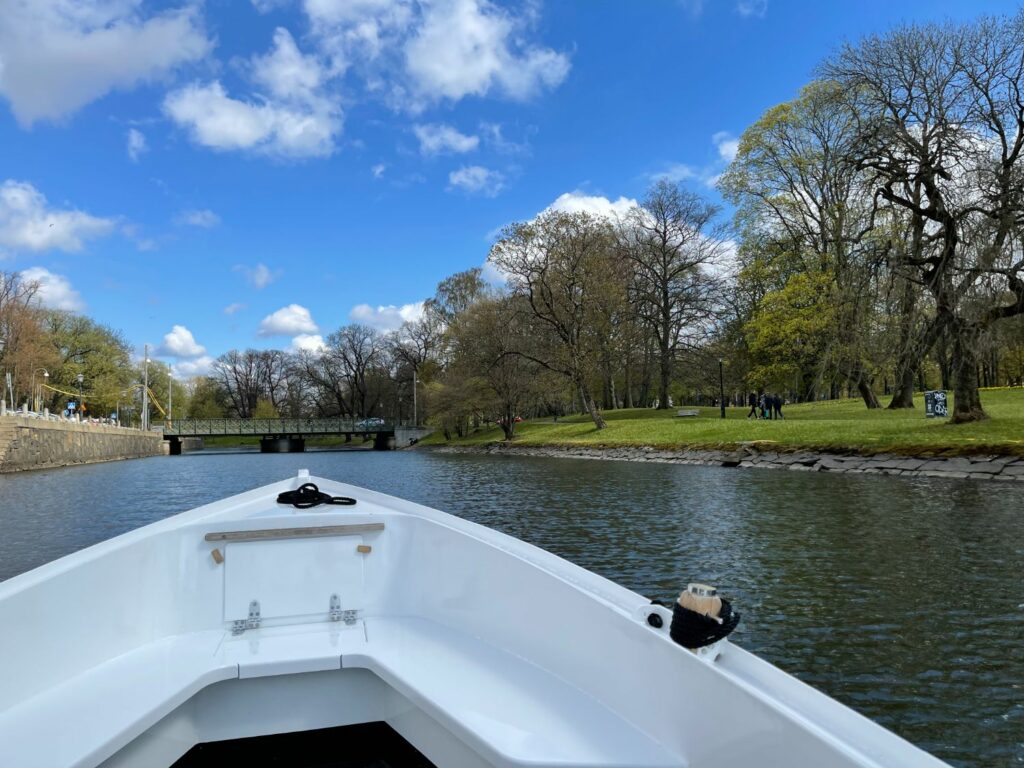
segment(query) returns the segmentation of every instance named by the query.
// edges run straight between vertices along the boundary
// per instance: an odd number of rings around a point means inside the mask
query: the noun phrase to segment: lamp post
[[[144,381],[142,407],[141,422],[141,427],[143,431],[148,431],[149,427],[148,371],[148,366],[149,362],[148,353],[148,344],[144,346]]]
[[[84,376],[81,372],[76,377],[78,385],[79,392],[78,413],[80,419],[83,409],[83,386]]]
[[[39,410],[39,402],[41,399],[41,392],[38,396],[35,384],[35,375],[38,371],[42,371],[44,378],[48,379],[49,375],[48,371],[44,368],[37,368],[32,370],[31,383],[31,390],[33,402],[33,406],[32,410],[38,412]]]
[[[724,362],[723,358],[719,358],[718,363],[719,363],[720,383],[720,401],[721,419],[726,419],[726,409],[724,393]]]
[[[418,426],[418,413],[417,390],[417,372],[414,367],[413,374],[413,422],[412,426],[414,427]]]

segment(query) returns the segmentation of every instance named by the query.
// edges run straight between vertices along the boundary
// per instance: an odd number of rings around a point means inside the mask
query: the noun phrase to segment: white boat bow
[[[397,498],[303,474],[165,519],[0,583],[0,767],[21,768],[169,766],[197,743],[378,721],[387,723],[437,766],[531,766],[668,768],[940,766],[944,764],[874,723],[724,639],[703,653],[685,650],[669,638],[669,612],[643,597],[527,543],[462,519]],[[354,497],[355,506],[319,506],[305,511],[277,503],[276,496],[311,480],[328,494]],[[652,611],[664,617],[660,629],[646,620]]]

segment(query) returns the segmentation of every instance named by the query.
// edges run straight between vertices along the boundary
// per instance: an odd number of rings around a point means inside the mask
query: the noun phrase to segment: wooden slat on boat
[[[215,532],[205,534],[205,541],[248,541],[303,538],[350,535],[381,531],[385,528],[384,523],[360,523],[329,526],[319,526],[292,528],[284,528]]]

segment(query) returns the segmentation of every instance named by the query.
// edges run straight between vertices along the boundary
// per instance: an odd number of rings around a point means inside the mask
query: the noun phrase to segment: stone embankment
[[[796,471],[899,475],[949,478],[1024,481],[1024,457],[987,455],[948,457],[910,457],[891,454],[859,455],[843,455],[810,451],[783,452],[767,451],[751,446],[744,446],[737,450],[668,450],[646,447],[519,446],[494,443],[481,446],[438,446],[433,449],[438,451],[606,460],[617,460],[713,466],[776,469]]]
[[[164,442],[160,434],[113,426],[88,424],[71,421],[53,421],[10,415],[0,416],[0,473],[34,469],[51,468],[80,464],[162,455]]]

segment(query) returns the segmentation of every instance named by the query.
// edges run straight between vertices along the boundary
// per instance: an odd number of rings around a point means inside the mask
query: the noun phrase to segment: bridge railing
[[[164,434],[170,436],[184,436],[251,435],[258,436],[281,435],[304,435],[389,432],[394,430],[393,423],[373,418],[362,419],[322,418],[232,419],[228,418],[184,418],[164,422]]]

